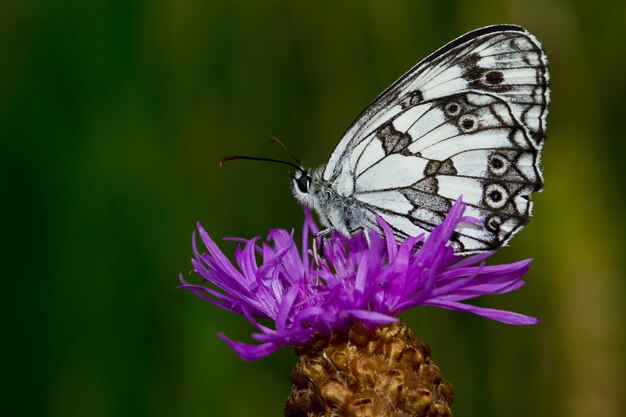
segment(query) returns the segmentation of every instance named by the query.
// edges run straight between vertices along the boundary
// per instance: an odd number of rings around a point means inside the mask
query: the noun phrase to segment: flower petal
[[[540,320],[534,317],[506,311],[486,308],[456,302],[438,301],[435,301],[424,304],[426,305],[439,307],[451,310],[473,313],[477,315],[508,324],[517,325],[533,325],[538,323]]]
[[[335,231],[324,237],[324,256],[314,261],[309,254],[309,238],[319,230],[312,219],[310,209],[305,208],[301,250],[296,244],[293,231],[271,228],[267,240],[231,238],[242,244],[234,252],[235,266],[221,251],[199,224],[198,231],[207,251],[200,254],[194,238],[192,266],[203,279],[203,285],[188,284],[180,275],[181,286],[215,306],[244,315],[259,331],[251,336],[258,344],[234,342],[221,333],[221,338],[245,360],[254,360],[268,355],[284,345],[307,343],[313,338],[347,330],[353,321],[358,320],[370,327],[397,321],[397,315],[414,306],[432,306],[475,314],[505,323],[519,325],[536,324],[538,319],[521,314],[469,305],[460,301],[488,294],[498,294],[516,290],[525,284],[522,278],[529,268],[530,259],[509,264],[488,266],[483,263],[492,253],[481,253],[465,257],[455,254],[451,239],[454,232],[478,224],[478,219],[464,216],[465,204],[459,199],[454,204],[445,219],[427,235],[410,237],[398,243],[392,229],[381,217],[377,217],[381,235],[370,229],[348,238]],[[272,325],[261,325],[257,320],[260,316],[274,321]]]
[[[269,355],[276,351],[280,346],[273,343],[265,343],[258,345],[254,345],[233,341],[224,334],[219,332],[218,336],[224,341],[245,361],[250,361],[259,359]]]

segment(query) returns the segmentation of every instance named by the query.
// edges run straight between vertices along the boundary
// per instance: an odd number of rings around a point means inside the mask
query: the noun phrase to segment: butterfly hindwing
[[[530,194],[541,187],[541,179],[537,166],[537,153],[530,138],[501,99],[486,94],[464,93],[439,99],[429,100],[405,110],[383,125],[368,140],[361,142],[366,145],[350,154],[355,168],[352,178],[354,198],[363,203],[368,210],[380,215],[404,236],[426,231],[442,221],[456,198],[461,194],[468,205],[468,213],[485,221],[485,228],[469,229],[461,235],[459,244],[467,251],[495,248],[503,244],[515,231],[526,223],[530,214]]]

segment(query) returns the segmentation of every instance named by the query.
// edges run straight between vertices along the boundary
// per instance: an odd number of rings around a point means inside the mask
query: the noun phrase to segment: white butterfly
[[[310,171],[302,168],[292,176],[292,188],[296,198],[316,211],[327,231],[334,229],[347,236],[363,229],[378,229],[375,216],[380,215],[393,229],[398,239],[426,233],[442,221],[456,199],[461,195],[468,206],[466,214],[481,219],[485,227],[467,228],[454,236],[455,251],[462,253],[492,250],[502,246],[527,223],[532,210],[531,193],[541,190],[543,184],[540,165],[540,151],[545,138],[547,108],[549,101],[549,76],[547,59],[539,41],[523,28],[513,25],[497,25],[477,29],[449,43],[420,62],[386,90],[357,117],[339,142],[326,165]]]

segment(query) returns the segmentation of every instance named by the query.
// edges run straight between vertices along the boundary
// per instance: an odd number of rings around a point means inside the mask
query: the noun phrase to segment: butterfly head
[[[327,200],[327,196],[325,192],[324,183],[321,177],[323,171],[319,168],[307,169],[300,167],[299,169],[291,174],[291,186],[293,194],[298,201],[302,204],[317,210]]]
[[[309,193],[310,188],[311,184],[311,177],[309,173],[306,169],[301,168],[301,169],[297,171],[291,175],[293,192],[299,199],[306,197]]]

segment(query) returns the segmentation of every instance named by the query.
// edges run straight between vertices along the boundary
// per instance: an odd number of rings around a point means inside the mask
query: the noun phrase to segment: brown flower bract
[[[398,322],[371,330],[361,323],[354,324],[348,334],[335,334],[328,340],[319,340],[295,349],[301,360],[293,369],[291,374],[292,388],[285,409],[285,417],[447,417],[452,415],[450,408],[453,398],[452,385],[444,380],[438,367],[430,361],[430,346],[415,337],[406,324]]]

